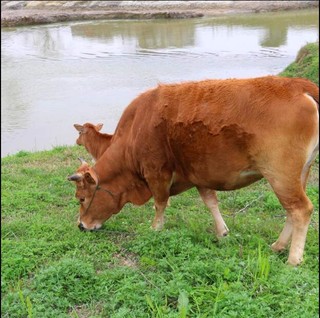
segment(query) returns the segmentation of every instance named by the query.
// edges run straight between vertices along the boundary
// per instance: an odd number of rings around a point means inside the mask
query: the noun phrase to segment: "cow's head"
[[[96,125],[89,123],[85,123],[84,125],[76,124],[74,124],[75,129],[79,132],[79,136],[76,141],[77,144],[80,145],[85,145],[86,139],[85,140],[87,133],[88,135],[91,131],[94,132],[100,132],[101,128],[102,130],[103,125],[104,124],[100,123]]]
[[[76,173],[68,177],[68,181],[74,181],[76,185],[76,192],[75,197],[79,200],[80,206],[80,213],[78,223],[80,230],[98,230],[106,220],[110,218],[112,214],[118,213],[122,207],[120,203],[120,195],[113,192],[103,185],[100,185],[98,177],[96,173],[84,160],[79,158],[81,161],[81,165],[76,172]]]

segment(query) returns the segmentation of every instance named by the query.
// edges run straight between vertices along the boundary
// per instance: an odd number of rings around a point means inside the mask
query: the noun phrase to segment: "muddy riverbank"
[[[239,13],[253,13],[286,10],[294,10],[319,7],[319,1],[1,1],[1,27],[8,27],[25,25],[40,24],[68,21],[85,20],[110,19],[142,19],[165,18],[191,18],[195,17],[227,15]]]

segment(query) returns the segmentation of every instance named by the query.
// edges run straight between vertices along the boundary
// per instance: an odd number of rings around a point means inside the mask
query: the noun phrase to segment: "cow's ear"
[[[79,132],[83,132],[84,128],[83,126],[78,124],[74,124],[75,129],[79,131]]]
[[[97,183],[95,178],[94,177],[90,172],[86,172],[84,175],[85,180],[89,183],[91,184],[95,184]]]
[[[95,126],[96,130],[97,132],[98,130],[98,132],[102,129],[103,125],[104,124],[100,123]]]

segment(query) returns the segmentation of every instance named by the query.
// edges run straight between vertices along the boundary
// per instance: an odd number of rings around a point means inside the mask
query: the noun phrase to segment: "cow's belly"
[[[223,126],[215,133],[210,132],[208,128],[198,122],[195,130],[192,124],[191,126],[177,125],[174,134],[174,138],[170,139],[170,143],[177,169],[177,173],[184,177],[186,181],[196,186],[200,186],[218,190],[232,190],[244,187],[262,178],[261,174],[256,167],[257,150],[256,146],[257,142],[254,134],[248,132],[236,125]]]
[[[225,191],[238,189],[249,185],[259,180],[263,177],[259,171],[253,170],[242,170],[242,171],[230,173],[225,173],[223,176],[221,173],[213,174],[207,174],[201,175],[201,173],[191,173],[186,177],[175,177],[171,187],[170,194],[173,195],[180,193],[193,187],[203,187],[215,190]]]
[[[249,185],[259,180],[263,177],[259,171],[255,170],[243,170],[238,172],[228,173],[221,175],[221,173],[209,174],[202,175],[198,173],[192,173],[187,176],[174,172],[173,177],[173,181],[170,190],[170,195],[175,195],[196,186],[197,187],[203,187],[215,190],[225,191],[238,189]]]
[[[252,170],[244,170],[237,173],[235,173],[230,175],[226,175],[225,178],[218,180],[209,180],[203,183],[207,186],[205,187],[211,188],[217,190],[233,190],[248,186],[249,185],[259,180],[263,177],[258,171]]]

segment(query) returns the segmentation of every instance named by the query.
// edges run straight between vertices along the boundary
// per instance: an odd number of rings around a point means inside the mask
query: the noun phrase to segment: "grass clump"
[[[288,66],[284,71],[280,73],[281,76],[292,77],[301,77],[309,79],[318,85],[319,85],[319,41],[314,43],[310,43],[301,48],[298,53],[295,61]]]

